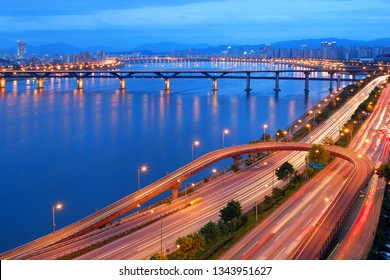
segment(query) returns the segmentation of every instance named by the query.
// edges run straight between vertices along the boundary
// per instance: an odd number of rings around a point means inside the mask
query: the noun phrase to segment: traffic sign
[[[317,169],[321,170],[325,168],[324,167],[325,165],[323,163],[319,162],[310,162],[309,164],[310,168]]]

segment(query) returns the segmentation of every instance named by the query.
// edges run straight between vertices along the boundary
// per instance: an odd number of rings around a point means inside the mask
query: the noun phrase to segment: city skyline
[[[258,3],[261,1],[247,0],[238,2],[227,0],[217,0],[209,1],[197,0],[160,2],[154,1],[136,1],[116,3],[114,7],[103,1],[70,1],[60,4],[44,0],[35,7],[24,5],[26,1],[4,3],[0,15],[0,22],[7,27],[0,32],[3,38],[1,48],[12,47],[17,40],[26,41],[33,45],[56,43],[78,44],[81,48],[104,44],[108,47],[131,48],[147,43],[167,41],[189,44],[205,44],[216,45],[237,43],[242,44],[252,44],[271,43],[275,41],[335,37],[357,40],[370,40],[388,36],[386,25],[390,18],[385,12],[390,6],[387,1],[380,0],[370,1],[369,6],[366,1],[356,0],[311,1],[305,0],[295,1],[293,6],[284,0],[279,0],[268,3]]]

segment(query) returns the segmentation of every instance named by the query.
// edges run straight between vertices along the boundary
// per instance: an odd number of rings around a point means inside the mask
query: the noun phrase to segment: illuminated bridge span
[[[328,77],[317,77],[324,71],[318,70],[18,70],[4,70],[0,72],[0,89],[5,89],[6,81],[17,78],[37,79],[38,89],[42,89],[44,80],[48,78],[73,78],[77,79],[78,89],[83,89],[83,81],[87,78],[110,78],[119,79],[121,91],[125,89],[126,79],[135,78],[153,78],[165,80],[165,89],[168,93],[171,89],[170,83],[171,79],[212,79],[212,89],[215,93],[218,89],[217,84],[218,79],[246,79],[246,85],[245,90],[248,94],[251,90],[250,84],[252,79],[268,79],[275,80],[275,86],[274,90],[277,96],[280,90],[279,83],[280,80],[305,80],[305,86],[304,90],[306,97],[309,92],[309,80],[323,80],[330,81],[329,91],[333,92],[333,82],[337,81],[337,88],[340,88],[341,81],[355,82],[358,74],[368,74],[367,70],[349,70],[346,72],[339,70],[327,70]],[[350,75],[350,78],[341,78],[342,74]],[[293,77],[289,76],[292,72]],[[315,76],[310,78],[310,75]]]
[[[211,152],[197,159],[142,189],[106,207],[83,219],[61,229],[51,234],[47,235],[15,249],[0,255],[0,259],[7,259],[21,256],[36,249],[45,247],[65,239],[81,235],[91,231],[117,218],[135,208],[140,204],[150,200],[160,194],[168,190],[172,190],[173,196],[173,200],[177,198],[181,182],[213,164],[227,158],[234,158],[234,164],[238,164],[238,160],[241,155],[269,151],[278,151],[282,150],[299,151],[309,151],[313,144],[294,142],[289,143],[283,142],[272,142],[268,143],[257,143],[231,147]],[[338,208],[331,208],[337,210],[328,226],[331,228],[335,227],[334,223],[338,222],[344,215],[347,210],[349,205],[357,195],[359,191],[372,175],[374,171],[373,163],[369,159],[350,150],[336,146],[332,146],[324,145],[331,155],[342,158],[352,163],[356,170],[356,174],[348,185],[351,191],[342,193],[349,195],[344,197]],[[326,231],[322,237],[326,239],[329,238]],[[316,244],[321,241],[316,240]]]

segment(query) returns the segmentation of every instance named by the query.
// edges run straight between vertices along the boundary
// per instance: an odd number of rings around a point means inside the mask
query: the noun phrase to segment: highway
[[[270,221],[265,221],[260,225],[248,236],[222,257],[225,259],[289,259],[294,257],[301,259],[316,259],[323,243],[326,239],[338,218],[337,214],[343,212],[349,206],[349,202],[356,194],[358,190],[358,186],[351,184],[352,188],[348,188],[345,184],[335,181],[337,176],[332,177],[332,184],[326,184],[329,177],[329,168],[334,168],[339,165],[342,170],[347,170],[351,167],[337,159],[325,170],[318,175],[315,181],[311,182],[282,207],[271,216]],[[377,133],[378,126],[382,125],[384,120],[383,113],[387,111],[388,96],[384,93],[378,103],[375,111],[363,126],[360,131],[351,144],[351,148],[361,153],[369,155],[374,161],[378,153],[383,142],[383,137]],[[319,208],[315,209],[315,205],[319,205],[324,204],[324,196],[331,201],[337,198],[342,202],[334,205],[333,203],[322,224],[318,223],[326,208],[323,209]],[[279,226],[273,221],[277,221],[282,217],[286,217],[290,213],[298,213],[302,209],[310,209],[311,213],[314,217],[301,212],[304,216],[284,220],[283,226]],[[323,195],[313,199],[295,203],[306,191],[306,187],[313,191],[323,192]],[[314,236],[310,238],[300,252],[290,244],[297,246],[303,241],[302,237],[306,235],[309,231],[311,226]],[[351,180],[360,175],[353,171],[348,171],[349,176],[343,175],[344,180]],[[327,193],[333,186],[342,186],[344,191],[331,194]],[[283,233],[283,238],[273,235]],[[275,239],[279,238],[280,244],[277,244]],[[339,187],[336,189],[340,190],[343,189]]]
[[[298,153],[291,153],[281,152],[267,160],[268,165],[256,165],[245,171],[245,176],[242,180],[238,178],[231,182],[223,182],[220,187],[217,184],[216,188],[223,187],[226,193],[231,189],[230,196],[226,197],[226,201],[233,198],[238,199],[246,209],[253,206],[255,200],[260,200],[265,195],[271,193],[274,169],[283,160],[287,159],[295,165],[303,165],[302,154]],[[169,244],[174,245],[175,239],[180,236],[180,232],[187,234],[198,230],[200,226],[205,223],[210,219],[215,221],[219,218],[217,214],[207,213],[208,209],[205,209],[205,215],[209,218],[205,218],[194,227],[189,227],[185,228],[182,226],[178,234],[174,234],[170,239],[164,238]],[[349,119],[349,117],[361,100],[351,100],[348,104],[333,116],[341,120],[340,123]],[[130,246],[131,248],[126,247],[122,250],[129,252],[126,256],[110,255],[105,255],[99,256],[98,252],[91,253],[81,257],[85,259],[93,258],[108,257],[114,259],[119,257],[130,258],[147,258],[147,255],[143,254],[131,255],[130,253],[134,247]],[[327,136],[335,132],[338,136],[339,130],[332,127],[332,121],[326,123],[324,130]],[[313,135],[308,139],[311,141],[317,141],[324,136],[320,133],[315,133],[313,130]],[[148,253],[153,252],[153,247],[156,252],[158,249],[158,242],[153,246],[149,246]],[[237,185],[246,190],[242,193],[236,193]],[[215,209],[221,209],[225,202],[221,202]],[[371,91],[376,83],[368,87],[367,92]],[[151,232],[158,232],[158,226],[157,224]],[[200,213],[201,209],[196,211],[198,216],[203,215],[203,212]],[[365,98],[365,94],[361,94],[357,98]],[[111,250],[101,248],[102,253]],[[131,237],[125,241],[131,244]],[[237,177],[241,176],[243,172],[233,176]],[[122,246],[113,244],[112,247],[120,247]],[[219,192],[215,192],[214,196],[220,195]],[[179,221],[180,218],[173,217]],[[220,197],[222,201],[225,197]],[[138,253],[141,248],[138,248]]]
[[[360,198],[363,204],[358,215],[355,220],[351,228],[339,247],[338,247],[331,259],[365,259],[373,242],[379,217],[386,183],[382,180],[375,176],[367,189],[364,198]],[[389,160],[390,144],[389,131],[383,128],[390,124],[390,88],[385,88],[377,106],[377,113],[373,115],[369,121],[373,125],[370,133],[377,136],[376,146],[366,155],[373,160],[377,167]]]
[[[173,233],[174,238],[169,239],[169,226],[164,227],[165,222],[171,224],[167,217],[163,219],[163,227],[168,245],[174,243],[177,237],[199,230],[202,221],[206,221],[217,218],[219,210],[231,199],[239,199],[243,206],[247,208],[253,206],[254,200],[258,200],[270,192],[274,169],[282,160],[289,160],[298,169],[303,163],[303,157],[301,153],[280,152],[269,160],[270,165],[264,166],[257,165],[231,176],[233,179],[213,183],[214,188],[222,188],[218,191],[212,190],[205,198],[203,203],[172,215],[176,220],[172,223],[181,234]],[[185,166],[136,193],[125,198],[70,226],[2,255],[1,258],[15,258],[24,254],[49,245],[97,225],[102,221],[106,221],[116,217],[155,195],[170,188],[176,184],[178,180],[182,181],[202,169],[221,159],[234,156],[243,153],[251,153],[265,150],[294,149],[301,149],[306,144],[296,143],[290,143],[284,147],[279,143],[268,143],[264,144],[238,146],[210,153]],[[356,108],[376,84],[381,83],[383,79],[377,79],[364,90],[353,98],[333,116],[342,123],[348,119]],[[312,132],[306,140],[310,142],[319,142],[326,136],[333,136],[338,131],[333,122],[328,122]],[[141,248],[136,250],[139,254],[134,254],[134,258],[148,258],[151,252],[158,251],[159,245],[152,245],[153,241],[148,236],[147,241],[140,239],[140,244],[151,244],[147,254],[140,254]],[[184,220],[188,212],[196,212],[196,219],[190,218],[189,223],[177,222]],[[155,232],[150,227],[155,227],[156,223],[145,228],[147,232]],[[209,206],[216,196],[218,196],[217,203]],[[185,224],[186,229],[177,226],[176,223]],[[203,217],[199,212],[201,207],[204,212]],[[304,150],[311,146],[307,143]],[[261,167],[264,172],[257,172]],[[157,244],[161,236],[155,240]],[[365,158],[358,158],[359,162]],[[126,258],[133,258],[127,254]],[[111,251],[107,248],[103,247],[107,251]],[[178,216],[183,215],[183,219]],[[328,147],[332,149],[337,147]],[[115,251],[120,249],[111,249]]]
[[[348,168],[344,168],[344,164],[341,160],[338,164],[334,162],[325,168],[323,173],[328,174],[325,176],[317,176],[297,192],[289,201],[285,203],[275,212],[267,218],[255,229],[230,250],[222,259],[288,259],[302,240],[309,232],[332,203],[332,201],[339,191],[341,185],[345,184],[345,181],[356,173],[356,169],[349,164]]]

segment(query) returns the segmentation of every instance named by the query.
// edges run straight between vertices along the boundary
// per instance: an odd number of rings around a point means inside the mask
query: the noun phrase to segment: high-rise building
[[[99,50],[96,52],[97,60],[100,61],[104,61],[106,58],[106,52],[103,50]]]
[[[322,42],[321,45],[321,57],[325,59],[337,59],[337,47],[336,42]]]
[[[26,58],[27,49],[26,48],[26,42],[20,41],[18,39],[17,44],[17,57],[18,59],[22,59]]]

